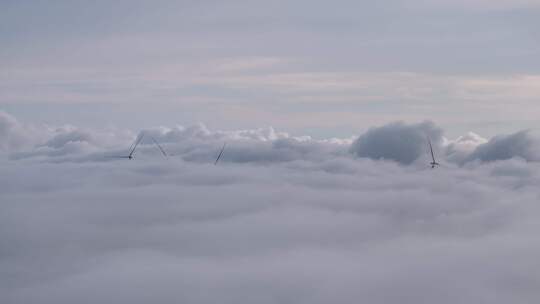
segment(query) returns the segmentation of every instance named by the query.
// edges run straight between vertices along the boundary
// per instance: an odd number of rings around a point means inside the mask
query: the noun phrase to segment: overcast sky
[[[306,1],[28,1],[0,0],[0,304],[120,303],[197,304],[223,303],[293,304],[332,303],[409,304],[428,303],[540,303],[540,242],[540,119],[540,0]],[[125,159],[135,138],[141,138],[132,160]],[[432,170],[428,139],[439,166]],[[228,143],[218,165],[213,164],[223,144]],[[164,157],[154,142],[158,142],[168,156]]]
[[[536,119],[540,111],[540,62],[540,0],[407,1],[144,1],[7,1],[0,3],[0,107],[22,120],[54,124],[67,123],[90,126],[113,125],[133,128],[202,122],[219,129],[281,126],[293,132],[308,133],[314,136],[349,136],[372,126],[399,120],[414,122],[430,119],[445,127],[450,134],[458,135],[467,131],[476,131],[488,135],[540,127]]]

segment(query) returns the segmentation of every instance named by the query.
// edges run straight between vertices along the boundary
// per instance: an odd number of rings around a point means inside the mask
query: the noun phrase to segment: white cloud
[[[540,150],[538,138],[534,138],[529,131],[522,131],[508,135],[502,135],[496,136],[488,141],[489,142],[480,145],[475,149],[473,153],[468,156],[469,160],[479,160],[485,162],[510,159],[516,157],[520,157],[528,161],[539,161],[540,159],[539,154]]]
[[[273,303],[350,303],[360,300],[373,303],[535,302],[540,299],[537,288],[540,276],[537,260],[540,249],[535,242],[538,229],[540,164],[519,157],[506,160],[507,156],[521,156],[522,149],[506,150],[506,144],[528,147],[535,138],[525,133],[497,137],[488,141],[473,133],[454,140],[443,140],[441,129],[431,123],[408,124],[398,123],[371,129],[352,145],[352,151],[361,152],[372,141],[384,143],[369,148],[382,155],[387,148],[400,150],[396,160],[407,163],[425,148],[424,133],[429,133],[440,150],[467,151],[470,157],[490,162],[474,161],[462,167],[449,166],[431,170],[422,165],[414,166],[353,156],[350,152],[351,140],[315,140],[307,136],[297,137],[270,128],[234,131],[212,131],[202,125],[144,130],[178,155],[163,160],[147,140],[134,160],[102,161],[110,151],[109,144],[120,137],[125,139],[112,145],[118,151],[136,135],[126,131],[110,132],[72,127],[52,128],[29,153],[34,156],[27,159],[0,160],[0,224],[0,303],[98,303],[113,299],[117,303],[236,303],[240,302]],[[223,140],[229,143],[222,163],[214,167],[212,161]]]
[[[523,131],[508,135],[500,135],[488,140],[472,132],[454,139],[443,138],[443,130],[432,122],[427,122],[412,124],[397,122],[370,129],[357,137],[345,138],[314,139],[309,136],[293,136],[286,132],[276,131],[273,127],[226,131],[213,131],[201,123],[191,126],[159,127],[139,131],[145,135],[134,156],[149,159],[154,158],[160,154],[152,139],[156,139],[174,159],[181,159],[188,162],[210,163],[215,159],[223,143],[229,143],[221,161],[237,163],[260,163],[289,162],[298,160],[319,161],[340,157],[356,157],[395,161],[404,165],[415,163],[421,166],[430,161],[427,142],[428,137],[432,140],[437,159],[449,163],[460,165],[475,161],[486,162],[516,158],[522,158],[528,161],[538,161],[540,138],[534,133]],[[0,113],[4,118],[3,139],[4,150],[13,160],[34,158],[47,162],[69,162],[114,161],[116,156],[128,155],[129,146],[135,139],[136,132],[116,128],[98,129],[79,128],[74,126],[53,127],[19,123],[16,119],[5,113]]]
[[[0,110],[0,152],[6,152],[15,151],[19,149],[28,148],[39,142],[40,138],[46,137],[50,130],[45,127],[39,127],[30,125],[26,125],[20,122],[13,116],[5,112]]]
[[[445,148],[445,155],[449,161],[456,163],[463,163],[467,158],[479,145],[487,143],[488,140],[473,132],[469,132],[465,135],[461,136],[454,140],[450,140],[446,138],[443,138],[443,145]]]
[[[93,303],[113,299],[118,303],[174,302],[195,303],[238,303],[246,300],[259,303],[347,303],[361,299],[374,303],[415,303],[423,301],[444,303],[489,301],[496,304],[511,301],[533,302],[537,300],[538,269],[537,258],[540,249],[534,242],[538,226],[537,185],[540,178],[538,165],[525,166],[519,161],[485,165],[474,169],[412,170],[392,164],[361,159],[338,158],[317,162],[294,161],[287,164],[233,166],[225,163],[219,166],[173,162],[138,161],[91,164],[40,164],[24,165],[14,162],[3,163],[4,173],[0,179],[2,190],[0,241],[2,245],[0,298],[3,303],[71,303],[78,300]],[[530,174],[508,174],[512,170],[526,170]]]
[[[404,164],[411,164],[422,155],[426,154],[429,138],[437,145],[442,139],[442,135],[443,131],[430,121],[422,123],[409,125],[402,123],[395,123],[376,128],[372,128],[358,138],[351,146],[351,152],[360,157],[366,157],[374,159],[389,160],[395,161]]]

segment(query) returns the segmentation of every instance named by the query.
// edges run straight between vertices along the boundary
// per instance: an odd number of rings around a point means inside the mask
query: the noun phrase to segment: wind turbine
[[[436,162],[435,158],[431,141],[429,137],[427,138],[429,146],[432,159],[432,162],[430,164],[432,169],[436,167],[441,165],[437,162]]]
[[[218,156],[215,161],[214,165],[218,165],[217,164],[221,157],[223,153],[226,146],[226,141],[223,145],[223,146]]]
[[[167,154],[160,144],[159,144],[155,138],[151,136],[151,138],[152,140],[159,149],[164,157],[167,158],[168,155]]]
[[[128,155],[124,156],[111,156],[114,158],[126,158],[130,160],[133,159],[133,155],[137,147],[140,143],[142,140],[144,136],[144,133],[141,133],[136,139],[134,143],[133,142],[129,149],[130,153]]]

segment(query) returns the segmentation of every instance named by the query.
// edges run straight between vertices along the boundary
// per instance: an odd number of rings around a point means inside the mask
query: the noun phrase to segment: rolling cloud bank
[[[409,124],[399,122],[372,128],[352,138],[315,139],[308,136],[295,136],[269,128],[232,131],[210,131],[203,124],[187,127],[161,127],[142,131],[147,135],[131,161],[113,157],[124,154],[138,133],[117,128],[87,129],[71,126],[50,127],[23,123],[6,113],[0,112],[0,303],[8,303],[454,303],[537,303],[540,299],[540,247],[537,233],[540,229],[540,138],[531,130],[487,138],[471,132],[453,140],[445,137],[442,129],[432,122]],[[426,137],[432,140],[441,167],[431,171]],[[224,141],[229,143],[218,166],[212,164]],[[149,138],[158,140],[170,156],[165,160]]]

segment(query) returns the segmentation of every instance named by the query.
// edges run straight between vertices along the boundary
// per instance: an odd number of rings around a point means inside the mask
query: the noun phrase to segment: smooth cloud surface
[[[12,147],[9,158],[0,161],[0,295],[1,303],[275,303],[534,303],[540,301],[537,233],[539,227],[540,165],[524,153],[537,143],[528,132],[486,140],[471,134],[455,140],[443,139],[441,130],[431,123],[390,125],[368,131],[356,140],[315,140],[308,137],[295,137],[269,128],[249,131],[210,131],[203,126],[160,128],[144,131],[159,140],[172,156],[164,160],[149,140],[143,143],[134,160],[110,160],[108,154],[124,151],[136,134],[124,131],[81,130],[77,128],[50,128],[47,135],[34,136],[37,128],[17,122],[24,138],[34,138],[35,148]],[[427,132],[438,145],[436,151],[452,165],[432,171],[423,163],[425,151],[423,132]],[[389,147],[405,151],[389,161],[373,160],[389,154],[384,145],[366,146],[367,138],[377,143],[402,136],[408,139],[403,146],[395,139]],[[230,143],[219,166],[211,165],[223,141]],[[510,153],[500,140],[517,145]],[[363,149],[379,153],[358,158]],[[77,144],[80,149],[65,148]]]

